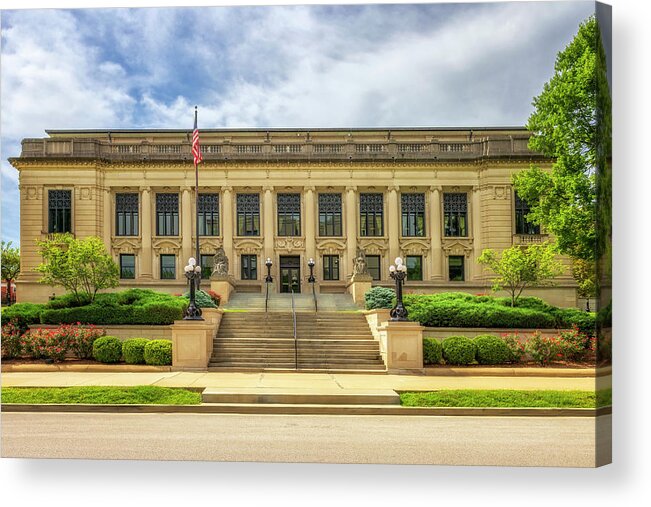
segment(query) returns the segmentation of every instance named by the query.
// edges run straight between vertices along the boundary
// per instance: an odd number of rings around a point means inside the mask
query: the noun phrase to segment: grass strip
[[[605,389],[596,392],[590,391],[565,391],[543,390],[534,391],[518,390],[447,390],[423,392],[403,392],[399,394],[402,406],[417,407],[468,407],[541,408],[593,408],[611,405],[612,401],[612,389]]]
[[[183,389],[161,387],[157,386],[131,386],[125,387],[82,386],[78,387],[59,387],[43,388],[21,387],[3,387],[1,391],[2,395],[1,403],[16,404],[123,404],[127,405],[138,404],[194,405],[201,403],[201,394]]]

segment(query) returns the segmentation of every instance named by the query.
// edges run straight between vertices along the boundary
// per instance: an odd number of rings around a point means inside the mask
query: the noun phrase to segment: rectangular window
[[[402,235],[405,237],[421,237],[425,235],[425,195],[422,193],[406,193],[401,195],[402,221]]]
[[[139,197],[137,193],[119,193],[115,195],[116,211],[116,236],[138,236]]]
[[[467,237],[467,193],[444,193],[444,228],[446,237]]]
[[[179,199],[177,193],[157,193],[156,198],[157,236],[179,236]]]
[[[342,236],[342,201],[341,194],[335,193],[323,193],[318,195],[319,213],[319,236]]]
[[[120,279],[135,279],[135,254],[120,254]]]
[[[323,255],[323,279],[329,281],[335,280],[339,280],[339,255]]]
[[[214,254],[200,254],[201,279],[204,280],[209,279],[212,273],[214,258]]]
[[[380,255],[367,255],[366,258],[368,272],[371,276],[373,280],[380,280],[381,276]]]
[[[239,236],[260,236],[260,221],[259,198],[259,194],[237,194],[236,198],[237,214],[237,230]]]
[[[257,255],[241,255],[241,280],[257,280]]]
[[[198,208],[199,220],[199,236],[219,236],[219,194],[215,193],[200,193],[199,196]]]
[[[64,233],[72,231],[71,222],[71,190],[48,190],[48,233]]]
[[[277,194],[278,235],[279,236],[300,236],[300,194],[296,193],[288,193],[286,194]]]
[[[176,279],[175,255],[161,254],[160,257],[160,279]]]
[[[449,274],[449,281],[464,281],[465,279],[464,256],[448,256]]]
[[[406,256],[407,276],[407,281],[418,281],[423,280],[422,263],[422,256]]]
[[[528,204],[515,193],[515,216],[516,234],[531,235],[536,235],[540,234],[540,226],[536,224],[531,223],[527,220],[527,216],[530,212],[530,208]]]
[[[383,194],[379,193],[362,193],[360,196],[360,236],[383,236]]]

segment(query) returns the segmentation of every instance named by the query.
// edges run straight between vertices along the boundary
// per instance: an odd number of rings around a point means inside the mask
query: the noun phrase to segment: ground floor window
[[[201,254],[200,257],[201,274],[201,278],[205,280],[206,279],[210,278],[213,269],[214,255],[212,254]]]
[[[120,279],[135,279],[135,254],[120,254]]]
[[[257,255],[241,255],[241,280],[257,280]]]
[[[464,256],[449,256],[448,260],[449,274],[449,281],[464,281],[465,279]]]
[[[323,255],[323,279],[330,281],[335,280],[339,280],[339,255]]]
[[[175,255],[166,254],[162,254],[160,257],[160,279],[176,279]]]
[[[406,256],[407,276],[407,280],[412,281],[418,281],[423,280],[422,263],[422,256]]]
[[[381,278],[380,259],[380,255],[367,255],[366,257],[368,273],[372,278],[374,280],[380,280]]]

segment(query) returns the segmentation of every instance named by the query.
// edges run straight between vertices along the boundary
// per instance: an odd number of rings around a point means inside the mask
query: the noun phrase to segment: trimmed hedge
[[[424,364],[439,364],[442,359],[442,346],[440,341],[434,338],[423,338],[423,356]]]
[[[32,324],[38,324],[40,321],[40,314],[46,306],[42,304],[30,303],[16,303],[12,305],[3,307],[1,311],[2,321],[5,322],[14,321],[19,327],[26,328]]]
[[[479,335],[473,340],[477,349],[476,358],[479,364],[488,365],[503,364],[511,361],[512,357],[511,351],[503,339],[493,335]]]
[[[458,365],[465,365],[473,363],[475,361],[476,351],[476,347],[472,340],[464,336],[452,336],[443,340],[442,345],[443,357],[447,364]]]
[[[105,336],[95,340],[93,344],[93,358],[102,363],[116,363],[120,361],[122,354],[122,343],[117,337],[109,336]]]
[[[195,301],[196,305],[200,308],[218,308],[214,301],[212,297],[206,292],[201,290],[195,292]],[[188,302],[185,304],[189,304],[189,298],[190,296],[188,291],[182,295]]]
[[[144,358],[147,365],[172,365],[172,342],[168,340],[151,340],[145,345],[144,352]]]
[[[393,308],[396,296],[393,289],[382,287],[373,287],[366,292],[364,296],[365,302],[365,307],[367,310],[378,309],[389,309]]]
[[[142,338],[132,338],[122,342],[122,354],[126,363],[129,364],[145,364],[144,353],[145,347],[149,340]]]

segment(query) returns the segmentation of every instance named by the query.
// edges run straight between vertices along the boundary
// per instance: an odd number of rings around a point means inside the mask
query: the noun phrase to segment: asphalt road
[[[609,462],[611,416],[602,416],[596,419],[585,417],[471,417],[395,416],[316,416],[168,414],[14,413],[3,413],[1,422],[2,457],[165,460],[197,460],[342,463],[375,463],[590,467],[595,465],[595,439],[599,438],[607,450],[598,459],[602,462]]]

